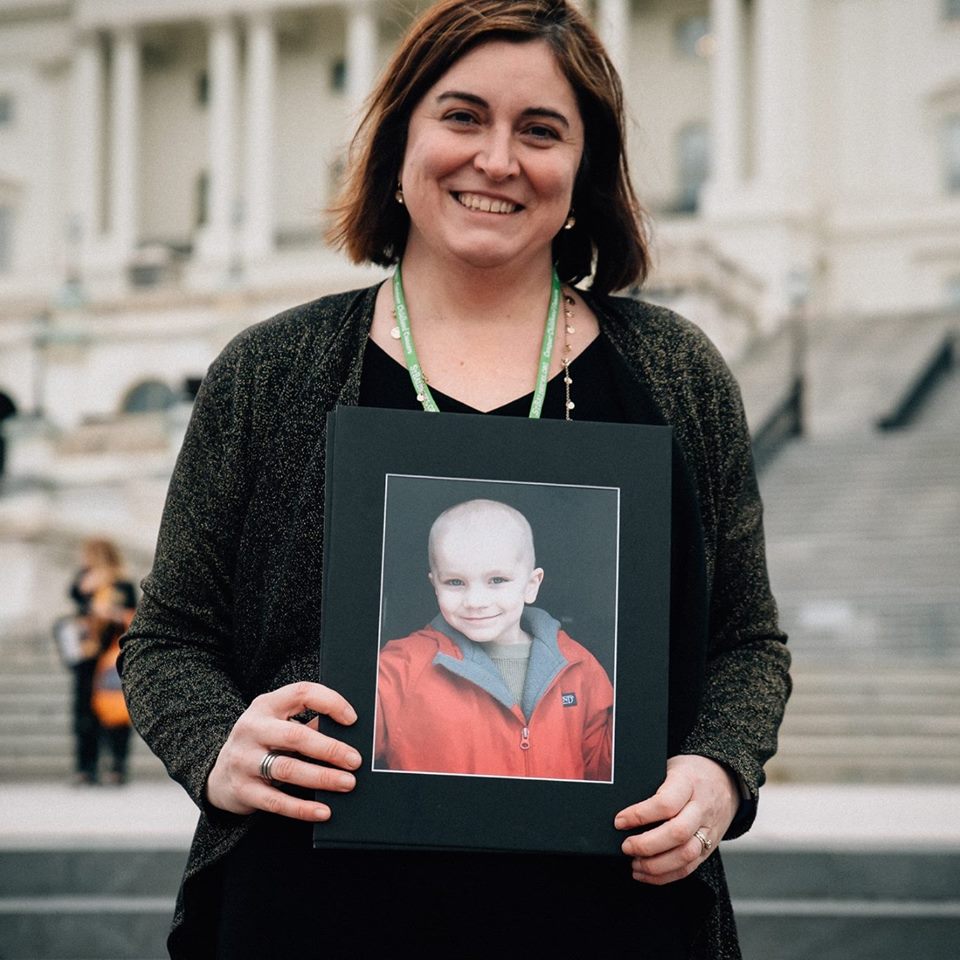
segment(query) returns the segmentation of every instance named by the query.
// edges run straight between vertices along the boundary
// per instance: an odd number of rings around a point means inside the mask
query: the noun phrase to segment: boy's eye
[[[491,578],[491,583],[496,584],[501,584],[509,582],[509,578],[501,576],[496,576]]]
[[[450,578],[444,581],[444,585],[449,586],[455,587],[463,585],[463,581],[458,578]]]

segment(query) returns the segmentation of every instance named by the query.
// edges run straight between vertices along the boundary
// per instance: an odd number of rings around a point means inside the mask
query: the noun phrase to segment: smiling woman
[[[766,575],[760,506],[739,390],[717,353],[697,329],[664,309],[611,295],[644,279],[648,261],[645,225],[628,177],[620,81],[601,43],[576,7],[562,0],[440,0],[413,25],[368,101],[330,238],[355,260],[395,267],[392,282],[303,304],[239,335],[212,365],[200,390],[168,496],[154,564],[123,651],[123,680],[134,723],[202,810],[169,943],[172,957],[383,956],[414,951],[420,957],[580,955],[724,960],[740,956],[717,844],[749,827],[789,690],[788,659]],[[317,681],[327,413],[340,403],[403,409],[662,424],[674,427],[668,748],[659,792],[608,816],[623,836],[622,856],[560,859],[533,855],[311,849],[311,836],[374,761],[304,721],[320,713],[345,726],[357,719],[352,704]],[[472,657],[509,660],[522,648],[550,642],[574,669],[586,662],[562,631],[532,628],[529,612],[543,573],[527,556],[473,530],[466,546],[449,531],[433,544],[431,579],[441,617]],[[474,717],[495,729],[500,709],[529,722],[522,696],[509,708],[477,690]],[[446,747],[471,733],[431,714],[436,743]],[[573,776],[607,777],[601,750],[571,769]],[[643,591],[641,577],[626,571],[623,589]],[[605,730],[603,702],[590,729]]]

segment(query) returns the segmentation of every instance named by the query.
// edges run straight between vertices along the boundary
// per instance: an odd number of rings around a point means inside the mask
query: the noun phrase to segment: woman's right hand
[[[207,780],[206,795],[208,802],[219,809],[245,815],[260,810],[301,820],[318,821],[328,820],[332,812],[326,804],[291,796],[261,778],[260,766],[267,752],[274,751],[296,756],[279,755],[273,762],[270,773],[273,780],[316,790],[347,792],[353,789],[356,780],[350,771],[361,765],[361,756],[350,746],[318,731],[316,719],[308,724],[291,722],[291,718],[308,710],[327,716],[343,725],[352,725],[357,719],[354,709],[340,694],[318,683],[301,681],[258,696],[238,719],[220,752]],[[327,765],[319,765],[299,758],[311,758]]]

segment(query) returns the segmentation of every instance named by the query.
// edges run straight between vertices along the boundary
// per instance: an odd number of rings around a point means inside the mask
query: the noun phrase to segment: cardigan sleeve
[[[121,667],[124,690],[134,725],[174,778],[203,810],[205,781],[227,736],[246,704],[229,671],[233,598],[232,573],[245,507],[245,456],[248,437],[241,410],[246,398],[236,387],[236,354],[228,350],[212,365],[200,389],[168,490],[153,568],[143,582],[141,604],[123,644]]]
[[[790,655],[778,624],[776,604],[771,594],[766,564],[761,503],[751,451],[751,442],[738,386],[724,362],[715,354],[711,374],[712,390],[705,392],[700,421],[709,454],[710,492],[716,528],[705,685],[697,718],[681,752],[705,755],[722,763],[732,770],[753,799],[764,780],[763,764],[777,751],[777,734],[791,687],[789,673]],[[729,836],[745,831],[753,815],[738,818]]]

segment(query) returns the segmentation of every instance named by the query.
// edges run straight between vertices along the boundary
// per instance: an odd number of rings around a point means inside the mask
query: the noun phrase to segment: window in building
[[[195,223],[196,227],[201,227],[207,224],[209,215],[209,173],[205,170],[199,173],[195,182]]]
[[[148,380],[137,385],[130,390],[123,401],[123,413],[142,413],[167,409],[175,404],[177,398],[172,389],[164,383],[154,380]]]
[[[0,127],[13,124],[14,114],[14,99],[12,95],[7,93],[0,93]]]
[[[943,17],[947,20],[960,20],[960,0],[943,0]]]
[[[678,20],[676,25],[675,36],[676,49],[684,58],[702,58],[710,56],[712,49],[712,37],[710,33],[710,24],[708,15],[695,15],[684,17]]]
[[[195,92],[195,99],[197,106],[206,107],[209,102],[210,85],[208,71],[202,70],[196,75]]]
[[[709,174],[709,131],[706,123],[698,122],[683,127],[678,134],[677,143],[679,181],[679,194],[676,211],[682,213],[694,213],[698,209],[701,189]]]
[[[960,308],[960,273],[948,278],[945,285],[946,302],[949,307],[954,308]]]
[[[13,259],[13,232],[14,210],[8,206],[0,206],[0,273],[7,272],[12,269]]]
[[[945,180],[947,192],[956,194],[960,193],[960,113],[946,117],[943,123],[943,144]]]
[[[330,84],[332,89],[337,92],[343,92],[346,87],[346,76],[347,68],[345,59],[339,58],[332,63],[330,77]]]

